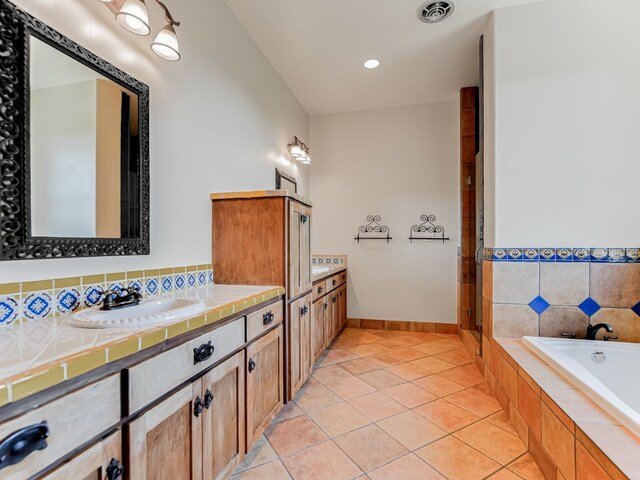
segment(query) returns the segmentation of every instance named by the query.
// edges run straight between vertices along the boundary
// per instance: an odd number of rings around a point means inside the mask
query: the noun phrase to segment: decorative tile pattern
[[[311,260],[313,265],[339,266],[347,266],[347,255],[313,255]]]
[[[599,311],[601,307],[596,301],[589,297],[581,303],[578,307],[581,310],[590,317]]]
[[[39,320],[47,317],[51,313],[54,303],[50,294],[46,292],[35,292],[26,296],[23,301],[23,314],[26,319],[31,320]]]
[[[145,282],[145,293],[149,296],[156,296],[158,293],[160,288],[158,282],[157,278],[153,277],[149,278],[147,278]]]
[[[541,314],[550,307],[550,305],[543,297],[539,296],[532,300],[529,304],[529,305],[536,313]]]
[[[546,248],[484,248],[482,251],[482,259],[497,262],[576,262],[609,263],[640,263],[640,248],[590,248]]]
[[[56,296],[56,309],[58,313],[63,314],[67,314],[75,311],[80,308],[82,295],[78,289],[75,288],[61,289]]]
[[[184,274],[179,274],[175,276],[175,282],[174,282],[176,290],[183,290],[186,286],[186,278]]]
[[[15,297],[11,296],[0,296],[0,326],[10,325],[20,318],[20,308],[19,301]]]
[[[86,307],[92,307],[98,304],[102,298],[103,292],[102,286],[98,285],[90,285],[84,290],[83,297],[83,302]]]
[[[163,294],[165,294],[170,293],[173,289],[174,284],[172,275],[168,275],[163,277],[162,277],[160,285],[161,285],[161,290]]]

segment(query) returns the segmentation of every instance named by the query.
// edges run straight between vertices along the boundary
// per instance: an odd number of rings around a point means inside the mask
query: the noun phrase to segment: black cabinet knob
[[[196,399],[194,403],[194,413],[195,417],[199,417],[200,415],[203,411],[204,407],[204,402],[199,398],[201,397],[196,397]]]
[[[337,280],[334,279],[332,282],[333,286],[335,286],[337,284]]]
[[[253,359],[250,359],[248,363],[248,370],[250,374],[256,367],[256,364]]]
[[[321,287],[318,287],[317,292],[319,293],[321,293],[325,290]]]
[[[275,316],[270,310],[269,312],[264,314],[263,317],[263,325],[265,326],[270,324],[274,321],[275,317]]]
[[[199,347],[193,349],[194,353],[194,364],[196,364],[208,360],[212,355],[215,349],[213,345],[212,346],[212,341],[207,342],[209,343],[204,344]]]
[[[210,408],[214,399],[214,396],[212,392],[208,389],[207,388],[204,398],[204,407],[208,409]]]
[[[6,467],[19,463],[32,453],[39,450],[43,450],[48,447],[46,440],[49,435],[49,428],[46,420],[43,422],[25,427],[11,434],[0,442],[0,470]]]
[[[122,477],[124,472],[124,468],[122,464],[116,459],[112,458],[106,470],[106,476],[107,480],[120,480]]]

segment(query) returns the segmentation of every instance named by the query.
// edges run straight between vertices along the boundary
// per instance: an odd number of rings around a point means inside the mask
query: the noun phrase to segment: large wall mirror
[[[7,0],[0,0],[0,21],[4,36],[0,46],[0,71],[2,86],[0,95],[0,260],[117,255],[149,254],[149,208],[148,87],[16,7]]]

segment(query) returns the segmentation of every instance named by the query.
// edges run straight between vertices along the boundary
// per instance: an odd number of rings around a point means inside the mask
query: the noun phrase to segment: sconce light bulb
[[[158,34],[155,40],[151,45],[151,49],[159,56],[164,59],[170,61],[176,61],[180,60],[181,56],[179,52],[179,47],[176,33],[173,25],[167,24]]]
[[[149,18],[147,9],[144,0],[126,0],[116,15],[116,20],[122,27],[131,32],[138,35],[145,36],[150,34]]]

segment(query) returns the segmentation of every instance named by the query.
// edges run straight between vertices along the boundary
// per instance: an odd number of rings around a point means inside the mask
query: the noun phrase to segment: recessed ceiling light
[[[364,62],[364,64],[365,68],[370,69],[374,69],[380,66],[380,61],[376,59],[371,59]]]

